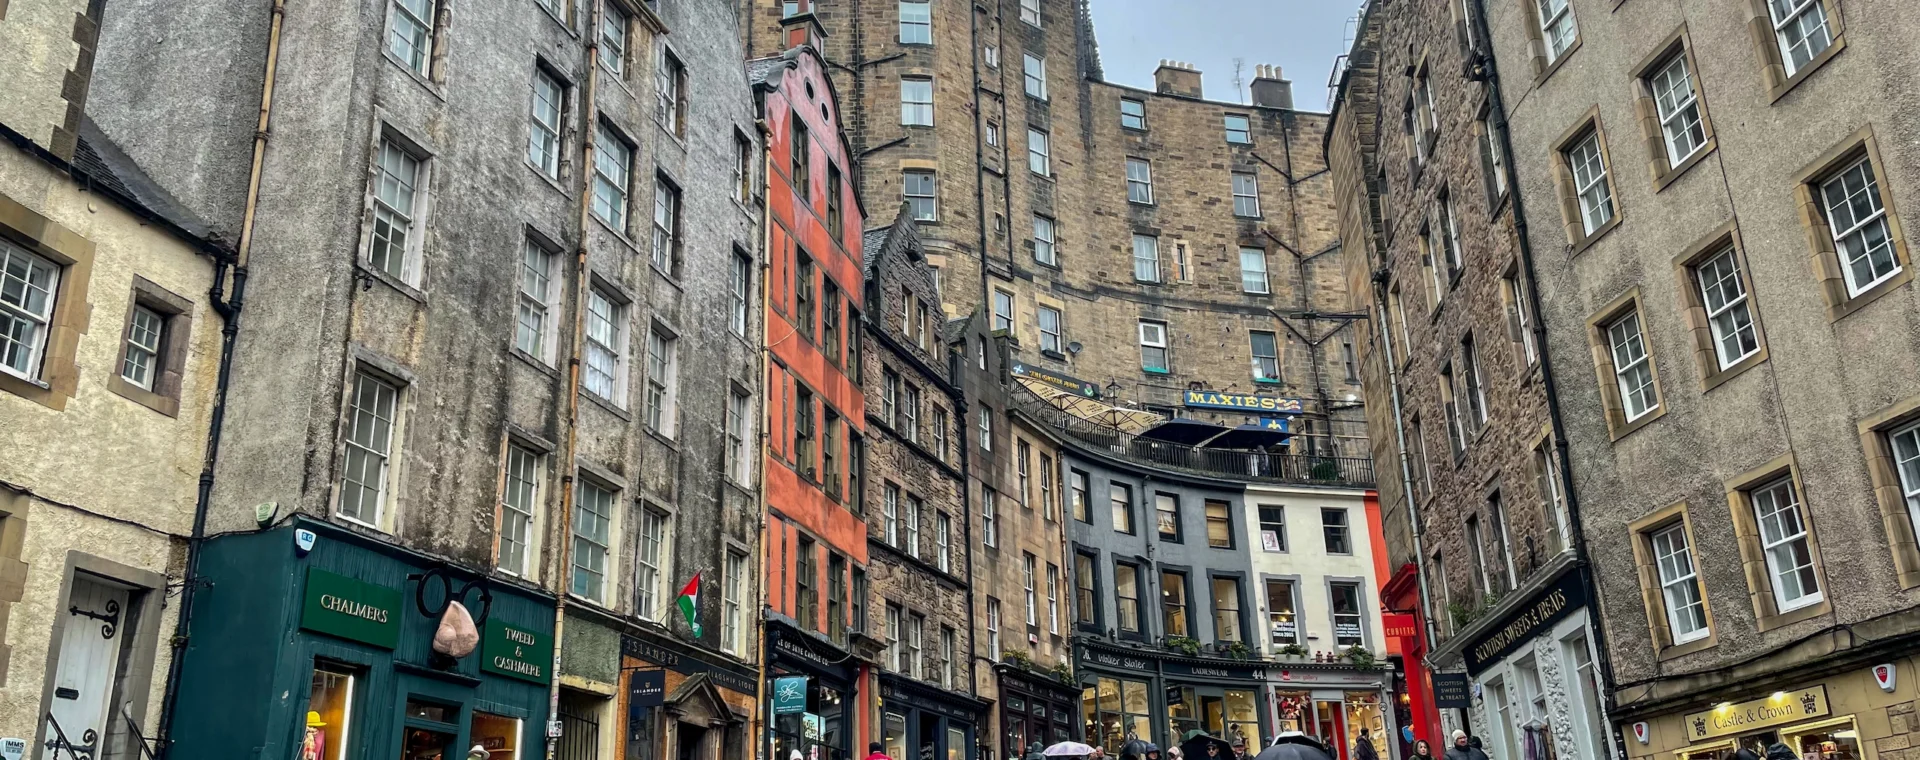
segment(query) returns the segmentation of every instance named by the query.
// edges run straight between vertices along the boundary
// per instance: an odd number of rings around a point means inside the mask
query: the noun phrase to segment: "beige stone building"
[[[1562,368],[1555,383],[1569,444],[1577,518],[1596,569],[1612,666],[1610,718],[1626,756],[1703,759],[1778,740],[1806,758],[1900,758],[1913,742],[1920,590],[1914,495],[1920,494],[1920,336],[1905,213],[1920,207],[1920,168],[1910,142],[1916,125],[1913,32],[1920,27],[1920,6],[1904,3],[1813,0],[1758,2],[1551,0],[1466,3],[1485,18],[1512,137],[1514,177],[1538,274],[1548,355]]]
[[[177,614],[167,601],[184,569],[221,371],[223,318],[217,282],[231,257],[193,217],[181,211],[84,116],[96,19],[85,2],[21,0],[0,6],[0,69],[9,73],[0,95],[0,129],[9,141],[0,151],[0,631],[0,736],[25,738],[36,759],[48,746],[90,757],[136,757],[159,723]]]

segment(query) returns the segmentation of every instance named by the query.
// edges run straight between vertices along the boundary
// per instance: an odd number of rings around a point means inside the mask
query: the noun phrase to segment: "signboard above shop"
[[[1825,685],[1792,692],[1776,692],[1768,697],[1734,704],[1724,703],[1705,711],[1688,714],[1685,719],[1685,726],[1690,743],[1723,736],[1744,733],[1754,730],[1826,717],[1830,712]]]
[[[392,650],[398,644],[403,598],[401,591],[309,567],[300,626],[305,629]]]
[[[1182,402],[1186,408],[1215,409],[1255,414],[1300,414],[1303,410],[1303,403],[1300,399],[1263,395],[1231,393],[1207,390],[1188,390],[1183,393]]]
[[[542,684],[549,683],[549,671],[553,657],[552,635],[507,624],[496,619],[489,619],[486,624],[483,640],[483,658],[481,664],[482,670]]]
[[[1508,611],[1505,616],[1484,630],[1480,636],[1471,642],[1464,653],[1469,673],[1478,674],[1552,629],[1554,624],[1588,604],[1583,576],[1578,571],[1567,571]]]
[[[1030,378],[1047,385],[1090,399],[1097,399],[1101,397],[1101,389],[1094,383],[1042,367],[1034,366],[1021,361],[1015,361],[1009,369],[1013,376]]]

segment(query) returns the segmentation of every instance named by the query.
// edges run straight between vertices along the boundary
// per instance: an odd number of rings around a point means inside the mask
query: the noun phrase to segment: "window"
[[[1463,378],[1466,384],[1464,394],[1469,414],[1468,419],[1475,433],[1486,426],[1488,413],[1477,355],[1477,348],[1471,334],[1463,336],[1461,346]]]
[[[1443,190],[1439,200],[1439,212],[1441,216],[1441,231],[1444,236],[1443,246],[1445,273],[1449,281],[1449,286],[1459,278],[1463,265],[1461,244],[1453,201],[1450,194]]]
[[[1287,552],[1287,537],[1284,506],[1260,505],[1258,509],[1262,550],[1272,552]]]
[[[1153,201],[1151,166],[1150,162],[1143,159],[1127,158],[1125,163],[1126,171],[1126,182],[1129,202],[1152,205]]]
[[[917,560],[921,555],[920,548],[921,540],[920,521],[923,508],[923,502],[919,497],[908,494],[906,499],[904,521],[904,540],[906,553]]]
[[[1158,491],[1154,496],[1158,537],[1165,541],[1176,543],[1181,542],[1178,496]]]
[[[1000,640],[1001,620],[1000,601],[989,597],[987,603],[987,615],[986,628],[989,659],[997,663],[1001,656],[1001,644]]]
[[[743,613],[749,580],[748,559],[747,554],[729,548],[726,553],[725,575],[722,588],[721,644],[724,651],[738,654],[746,651],[745,633],[747,629],[743,624]]]
[[[948,445],[950,421],[947,410],[943,407],[935,405],[932,411],[931,427],[932,431],[932,443],[935,457],[943,461],[948,458]]]
[[[882,392],[880,402],[881,417],[889,424],[897,427],[900,423],[898,418],[899,408],[899,396],[900,378],[892,369],[883,367],[882,384]]]
[[[1704,601],[1684,522],[1677,522],[1652,533],[1650,540],[1673,645],[1701,639],[1709,634]]]
[[[1224,123],[1227,142],[1237,144],[1251,144],[1250,127],[1250,119],[1247,115],[1227,114],[1224,118]]]
[[[1233,548],[1232,525],[1229,502],[1207,500],[1204,505],[1207,528],[1208,547],[1229,549]]]
[[[747,255],[736,251],[732,263],[732,268],[729,283],[729,294],[731,303],[730,328],[736,336],[747,337],[748,321],[751,309],[750,305],[751,281],[753,262]]]
[[[666,609],[661,603],[661,584],[665,569],[664,562],[669,556],[662,547],[669,538],[668,515],[643,507],[640,511],[640,527],[635,565],[636,612],[645,619],[657,620]]]
[[[1216,641],[1227,642],[1244,642],[1240,612],[1239,583],[1238,579],[1216,577],[1211,580],[1214,608],[1214,629]]]
[[[1134,277],[1138,282],[1155,283],[1160,282],[1158,243],[1158,238],[1148,235],[1134,234],[1132,238],[1133,264]]]
[[[814,395],[804,387],[798,387],[794,402],[794,420],[793,424],[794,438],[793,448],[795,460],[799,473],[804,477],[810,479],[817,479],[815,452],[815,420]]]
[[[1871,160],[1863,156],[1859,161],[1820,184],[1819,191],[1827,221],[1842,268],[1849,297],[1857,297],[1873,287],[1892,278],[1901,268],[1895,249],[1886,211]],[[1807,0],[1817,6],[1820,0]]]
[[[1124,563],[1115,563],[1115,576],[1117,624],[1120,631],[1140,633],[1139,571],[1136,566]]]
[[[1823,598],[1811,554],[1811,539],[1798,501],[1795,484],[1790,476],[1751,489],[1747,495],[1755,514],[1761,545],[1772,584],[1773,599],[1778,611],[1785,612],[1817,603]]]
[[[656,73],[656,120],[670,135],[683,136],[685,132],[685,95],[687,77],[685,67],[679,59],[663,47]]]
[[[790,117],[791,128],[789,161],[791,182],[799,199],[804,202],[810,200],[811,192],[810,170],[811,166],[810,135],[805,123],[798,114],[794,113]]]
[[[889,482],[883,486],[883,529],[884,539],[887,544],[896,547],[900,546],[899,535],[900,524],[899,513],[901,498],[901,492],[898,486]]]
[[[1188,620],[1187,586],[1186,573],[1162,570],[1160,578],[1163,635],[1171,637],[1186,637],[1191,636]]]
[[[1483,537],[1478,516],[1471,515],[1466,518],[1465,529],[1468,544],[1474,556],[1474,579],[1476,588],[1482,592],[1490,594],[1494,592],[1492,574],[1489,572]]]
[[[1260,248],[1242,247],[1239,250],[1243,292],[1253,294],[1270,294],[1269,288],[1267,255],[1265,250]]]
[[[1166,322],[1142,321],[1138,324],[1143,367],[1146,371],[1165,374],[1170,372],[1169,351],[1166,332]]]
[[[378,528],[382,527],[392,462],[398,456],[395,433],[399,423],[398,401],[400,390],[397,385],[364,369],[355,372],[345,443],[345,459],[340,490],[338,513],[346,519]]]
[[[839,500],[842,495],[843,472],[840,465],[841,437],[841,418],[832,408],[824,409],[822,452],[821,479],[825,492],[829,498]]]
[[[543,67],[536,65],[532,85],[531,121],[528,158],[530,163],[550,179],[559,179],[562,122],[566,88]]]
[[[1357,358],[1352,340],[1346,340],[1341,343],[1345,374],[1345,381],[1350,384],[1359,382],[1357,371]]]
[[[848,627],[846,618],[847,606],[847,558],[839,553],[830,551],[828,558],[828,637],[835,642],[844,644]]]
[[[680,190],[662,178],[656,178],[651,257],[652,265],[665,273],[673,274],[679,246],[678,232],[681,205]]]
[[[1016,442],[1015,467],[1019,492],[1018,500],[1022,507],[1030,509],[1032,507],[1031,498],[1032,493],[1031,462],[1032,452],[1029,442],[1016,436]]]
[[[121,378],[142,390],[154,390],[158,367],[166,340],[165,317],[146,306],[135,304],[130,310],[121,365]]]
[[[1061,337],[1061,314],[1059,310],[1048,306],[1038,306],[1037,311],[1037,319],[1040,335],[1040,350],[1044,353],[1060,355],[1063,349],[1063,345]]]
[[[552,362],[548,352],[548,312],[551,307],[551,283],[554,255],[533,240],[527,239],[523,244],[516,322],[515,348],[544,362]]]
[[[1509,328],[1514,338],[1514,344],[1525,366],[1531,367],[1538,359],[1526,287],[1526,281],[1517,266],[1503,276],[1501,284],[1502,298],[1506,309]]]
[[[899,23],[899,41],[903,44],[932,44],[931,25],[931,4],[925,0],[902,0],[898,3]]]
[[[434,41],[432,32],[434,9],[432,0],[392,0],[389,18],[389,37],[388,52],[414,72],[423,76],[428,75]]]
[[[1047,133],[1038,129],[1028,128],[1029,167],[1031,172],[1044,177],[1051,176],[1050,167],[1049,138]]]
[[[818,596],[817,588],[819,572],[815,556],[815,540],[803,535],[798,538],[794,572],[795,580],[795,615],[802,628],[809,631],[819,630]]]
[[[908,382],[905,386],[905,394],[900,408],[899,427],[904,437],[910,442],[919,443],[920,433],[918,421],[921,398],[921,393],[918,387]]]
[[[1437,308],[1442,296],[1446,291],[1442,270],[1439,266],[1432,239],[1433,233],[1431,222],[1425,222],[1420,228],[1417,235],[1418,248],[1420,255],[1420,262],[1428,280],[1428,303],[1430,310]]]
[[[955,629],[949,626],[942,626],[941,632],[942,652],[940,667],[940,683],[943,688],[952,689],[954,684],[958,653],[957,648],[957,635]]]
[[[942,572],[951,572],[951,534],[952,526],[951,519],[946,513],[938,513],[936,517],[936,531],[935,540],[937,565]]]
[[[1234,207],[1234,214],[1239,217],[1256,218],[1261,215],[1258,193],[1257,175],[1250,172],[1234,172],[1231,176],[1231,190]]]
[[[1340,508],[1321,508],[1321,515],[1325,552],[1332,554],[1352,554],[1352,549],[1348,521],[1348,510]]]
[[[1075,564],[1076,600],[1075,604],[1076,622],[1084,624],[1097,624],[1096,606],[1096,574],[1093,557],[1077,552],[1074,556]]]
[[[814,339],[816,332],[815,279],[816,269],[813,261],[805,252],[796,250],[795,282],[794,293],[794,312],[797,332],[810,341]]]
[[[604,121],[597,125],[595,144],[595,172],[592,205],[593,214],[617,232],[625,233],[632,154],[632,147],[617,135]]]
[[[903,191],[913,221],[937,221],[937,200],[935,178],[935,173],[931,171],[908,171],[903,173]]]
[[[615,511],[613,492],[595,482],[582,479],[580,483],[580,492],[576,500],[573,524],[573,542],[570,593],[591,601],[605,603],[604,586],[610,551],[610,524]]]
[[[1487,500],[1488,515],[1492,530],[1493,546],[1497,561],[1504,572],[1504,584],[1500,587],[1505,590],[1511,590],[1517,587],[1517,581],[1510,535],[1502,504],[1500,492],[1490,493]]]
[[[1439,384],[1440,402],[1445,414],[1450,449],[1457,460],[1465,450],[1466,435],[1457,398],[1457,386],[1453,368],[1451,364],[1441,368],[1441,380]]]
[[[1289,580],[1269,579],[1265,581],[1270,643],[1277,648],[1301,643],[1294,581]]]
[[[1047,454],[1043,453],[1039,456],[1040,477],[1039,481],[1043,519],[1050,521],[1055,519],[1055,503],[1054,498],[1055,484],[1058,474],[1053,458]]]
[[[901,82],[901,124],[911,126],[932,126],[934,114],[933,97],[933,83],[931,79],[919,78],[903,78]]]
[[[1012,329],[1013,321],[1013,297],[1011,293],[1003,290],[995,289],[993,305],[993,330],[997,332]]]
[[[1120,113],[1121,127],[1129,129],[1146,130],[1145,103],[1140,100],[1123,97],[1120,101]]]
[[[46,349],[62,268],[52,262],[0,240],[0,370],[29,379],[40,377],[42,359]]]
[[[1020,17],[1022,21],[1037,28],[1041,26],[1041,10],[1040,6],[1041,0],[1020,0]]]
[[[1536,486],[1543,501],[1546,514],[1552,517],[1551,523],[1553,544],[1550,548],[1555,555],[1570,545],[1569,535],[1570,531],[1569,518],[1563,498],[1560,477],[1550,438],[1538,444],[1533,451],[1533,465],[1537,482]]]
[[[1507,193],[1508,177],[1507,161],[1504,150],[1489,121],[1483,118],[1478,123],[1477,128],[1490,196],[1497,199]]]
[[[1037,561],[1034,555],[1030,553],[1023,553],[1022,562],[1023,581],[1026,609],[1026,624],[1030,627],[1036,626],[1038,622],[1037,572]]]
[[[1706,136],[1699,103],[1690,72],[1688,56],[1684,50],[1675,55],[1646,79],[1646,85],[1651,92],[1657,111],[1669,166],[1676,167],[1704,147]]]
[[[750,417],[753,413],[752,399],[750,395],[734,388],[729,394],[726,412],[725,428],[727,443],[727,461],[725,465],[727,475],[737,484],[745,486],[751,482],[753,458],[757,453],[750,446],[753,440]]]
[[[980,433],[981,447],[982,451],[992,451],[993,422],[992,410],[984,405],[978,411],[978,424]]]
[[[1432,586],[1437,587],[1437,593],[1430,593],[1428,597],[1429,608],[1427,611],[1430,619],[1438,621],[1440,630],[1449,631],[1460,624],[1447,609],[1453,601],[1449,580],[1445,570],[1443,553],[1436,551],[1432,556],[1432,562],[1424,568]]]
[[[1133,534],[1133,487],[1122,484],[1108,484],[1108,490],[1106,496],[1114,508],[1114,529],[1123,534]]]
[[[1090,506],[1090,478],[1088,474],[1077,470],[1072,470],[1069,477],[1069,496],[1074,519],[1084,523],[1091,523]]]
[[[1612,354],[1615,378],[1627,422],[1631,422],[1650,413],[1659,406],[1658,394],[1655,387],[1651,360],[1645,346],[1637,311],[1631,311],[1605,328]]]
[[[1718,367],[1725,370],[1758,352],[1759,344],[1748,295],[1739,266],[1736,249],[1730,247],[1695,267],[1694,274],[1706,310]]]
[[[1767,4],[1781,56],[1788,77],[1793,76],[1833,43],[1823,0],[1770,0]]]
[[[1028,96],[1044,101],[1048,99],[1047,90],[1045,60],[1030,53],[1024,53],[1024,82],[1025,92]]]
[[[842,175],[838,166],[829,161],[827,176],[827,210],[826,223],[829,235],[836,240],[842,240],[844,227]]]
[[[1403,131],[1408,153],[1416,164],[1424,164],[1427,158],[1427,145],[1424,129],[1416,115],[1416,100],[1411,96],[1404,106],[1402,115]],[[1416,95],[1419,90],[1415,88]]]
[[[1188,283],[1192,282],[1190,265],[1188,253],[1188,246],[1186,242],[1177,240],[1174,245],[1174,252],[1173,259],[1175,274],[1176,282]]]
[[[991,486],[983,484],[981,499],[982,531],[982,542],[985,547],[996,547],[998,543],[997,506],[998,495]]]
[[[1057,635],[1059,631],[1059,570],[1056,565],[1049,563],[1046,568],[1047,617],[1049,633]]]
[[[886,607],[886,661],[891,664],[894,672],[908,673],[908,663],[902,643],[904,631],[904,612],[899,605],[890,603]]]
[[[1584,235],[1592,235],[1613,218],[1614,208],[1598,131],[1594,130],[1578,140],[1563,155],[1571,169]],[[1564,5],[1565,0],[1558,0]]]
[[[373,183],[372,228],[367,262],[373,269],[410,284],[417,281],[418,270],[416,228],[420,188],[425,177],[425,161],[401,146],[394,139],[383,136],[378,145]]]
[[[1422,160],[1426,159],[1424,150],[1433,145],[1433,140],[1439,130],[1439,122],[1428,69],[1423,66],[1415,75],[1415,81],[1411,89],[1413,100],[1413,116],[1415,123],[1415,137],[1423,152],[1419,154]]]
[[[520,445],[509,444],[505,466],[505,481],[502,495],[497,556],[497,566],[501,571],[526,577],[534,566],[531,555],[534,550],[534,517],[540,497],[540,474],[543,464],[540,455]]]
[[[1343,647],[1363,646],[1364,642],[1363,625],[1364,616],[1360,598],[1362,593],[1357,583],[1335,582],[1329,585],[1332,598],[1332,613],[1336,646]]]
[[[1577,37],[1577,29],[1569,0],[1536,0],[1541,34],[1545,47],[1546,61],[1549,65],[1559,60],[1569,49]]]
[[[1000,143],[1000,129],[998,124],[989,120],[985,125],[985,140],[987,145],[991,147],[997,147]],[[1000,232],[1005,225],[996,222],[995,229],[996,232]],[[998,217],[1002,221],[1005,217]]]
[[[923,655],[923,637],[925,625],[925,618],[923,614],[910,612],[908,616],[908,624],[905,657],[909,668],[904,671],[913,677],[924,679],[926,673],[924,668],[925,662]]]
[[[754,180],[755,176],[753,166],[755,157],[753,142],[744,133],[736,132],[735,139],[735,160],[733,180],[735,187],[735,199],[742,204],[750,204],[753,199]]]
[[[600,40],[600,62],[617,76],[624,76],[626,71],[627,52],[629,48],[630,18],[617,4],[606,4],[604,12],[603,21],[599,30]]]
[[[1904,500],[1911,525],[1920,526],[1920,424],[1915,424],[1896,430],[1887,436],[1899,485],[1899,492]]]
[[[850,629],[866,633],[868,629],[866,613],[866,605],[868,597],[868,585],[865,571],[857,566],[852,568],[850,572],[851,578],[849,599],[850,621]]]
[[[677,407],[677,338],[664,333],[657,327],[649,331],[646,421],[649,429],[671,438],[676,431]]]
[[[626,305],[615,300],[608,290],[596,285],[590,288],[586,318],[587,338],[585,389],[589,392],[618,406],[623,405],[622,378],[625,368]]]

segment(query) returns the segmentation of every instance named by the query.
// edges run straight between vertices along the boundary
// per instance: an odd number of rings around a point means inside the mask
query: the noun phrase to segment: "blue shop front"
[[[274,529],[210,538],[204,547],[173,724],[174,758],[290,758],[297,760],[457,760],[481,749],[489,760],[529,760],[542,756],[553,655],[554,599],[550,595],[465,570],[426,555],[363,537],[331,524],[299,518]],[[455,599],[470,612],[480,644],[458,659],[434,650],[434,635]]]

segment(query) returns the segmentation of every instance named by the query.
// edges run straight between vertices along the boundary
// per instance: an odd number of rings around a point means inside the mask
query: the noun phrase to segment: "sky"
[[[1153,72],[1162,58],[1189,62],[1201,72],[1207,99],[1244,103],[1245,93],[1236,93],[1233,81],[1233,58],[1244,60],[1243,80],[1251,82],[1256,64],[1281,65],[1285,78],[1293,81],[1296,108],[1323,112],[1327,105],[1327,83],[1335,58],[1345,52],[1348,23],[1361,4],[1361,0],[1090,0],[1105,80],[1152,90]]]

